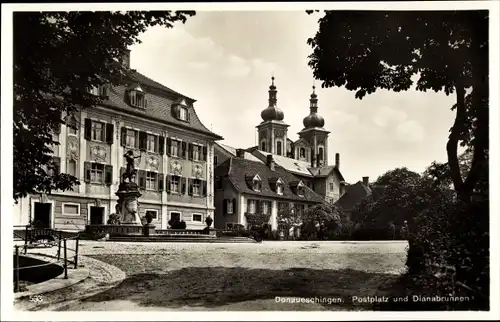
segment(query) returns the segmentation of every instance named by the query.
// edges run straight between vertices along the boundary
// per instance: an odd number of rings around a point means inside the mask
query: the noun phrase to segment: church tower
[[[277,106],[277,90],[274,84],[274,77],[273,75],[271,85],[269,88],[269,106],[261,112],[261,117],[263,121],[256,127],[258,131],[258,149],[262,151],[277,155],[286,156],[287,154],[287,131],[289,126],[283,122],[284,114]]]
[[[330,132],[324,129],[324,118],[317,113],[318,109],[318,101],[317,96],[315,93],[315,86],[313,86],[313,91],[310,97],[310,114],[306,117],[303,120],[304,129],[298,133],[300,138],[306,140],[311,145],[311,167],[316,167],[328,165],[328,135]]]

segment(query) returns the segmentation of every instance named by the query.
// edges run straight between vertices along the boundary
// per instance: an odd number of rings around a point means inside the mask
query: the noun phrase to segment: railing
[[[207,233],[203,231],[205,230],[185,229],[158,229],[154,231],[156,234],[167,235],[202,235]]]
[[[16,292],[20,291],[19,290],[19,274],[20,270],[24,269],[47,266],[61,261],[61,254],[63,257],[64,279],[68,279],[68,265],[73,264],[75,270],[78,266],[79,243],[80,236],[78,235],[76,236],[62,239],[62,238],[58,238],[57,243],[57,253],[52,256],[49,254],[43,254],[49,257],[51,257],[56,260],[47,263],[29,266],[19,267],[19,248],[22,246],[15,245],[14,275],[14,287]],[[23,246],[24,250],[24,254],[27,254],[28,244],[27,242],[30,236],[26,235],[25,242]],[[30,244],[33,246],[41,245],[46,243],[39,243],[35,241]],[[74,248],[68,247],[68,242],[72,242],[70,241],[74,241]],[[62,231],[55,231],[60,237],[62,236]],[[68,256],[68,251],[73,252],[74,256]],[[28,226],[27,229],[28,232]]]

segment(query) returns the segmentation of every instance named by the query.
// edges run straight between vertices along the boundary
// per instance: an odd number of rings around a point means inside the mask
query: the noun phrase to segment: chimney
[[[273,171],[275,171],[275,163],[273,159],[273,155],[272,154],[268,154],[270,155],[267,155],[266,165]]]
[[[362,181],[365,186],[368,186],[369,184],[369,177],[367,176],[363,177],[362,176]]]
[[[236,157],[238,158],[242,158],[242,159],[244,158],[245,150],[243,149],[236,149]]]
[[[340,155],[341,154],[337,153],[335,155],[335,166],[338,170],[339,169],[340,161]]]
[[[126,49],[125,52],[122,57],[121,62],[124,68],[130,69],[130,50],[128,49]]]

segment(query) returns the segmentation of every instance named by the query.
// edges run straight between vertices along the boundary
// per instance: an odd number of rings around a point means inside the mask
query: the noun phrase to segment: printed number
[[[35,303],[39,303],[43,301],[43,297],[40,295],[33,295],[35,296],[30,296],[30,301]]]

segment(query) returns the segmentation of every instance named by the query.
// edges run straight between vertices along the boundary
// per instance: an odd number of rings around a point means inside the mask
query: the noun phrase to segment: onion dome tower
[[[310,97],[310,114],[303,119],[304,129],[298,133],[300,138],[306,140],[311,145],[310,158],[307,160],[311,162],[311,167],[318,167],[328,165],[328,136],[329,132],[323,128],[325,124],[324,118],[318,114],[318,100],[317,95],[315,92],[315,87],[313,84],[313,91]]]
[[[275,79],[273,75],[271,84],[269,87],[268,107],[264,109],[261,113],[262,122],[257,126],[258,132],[258,149],[262,151],[282,156],[286,156],[287,146],[287,128],[290,126],[283,122],[284,118],[284,114],[282,110],[277,107],[277,89],[274,83]]]
[[[268,107],[261,112],[261,117],[264,122],[269,121],[283,121],[284,117],[284,115],[283,111],[278,108],[277,105],[277,92],[276,87],[274,84],[274,76],[270,79],[272,79],[272,83],[269,88],[269,103]]]

